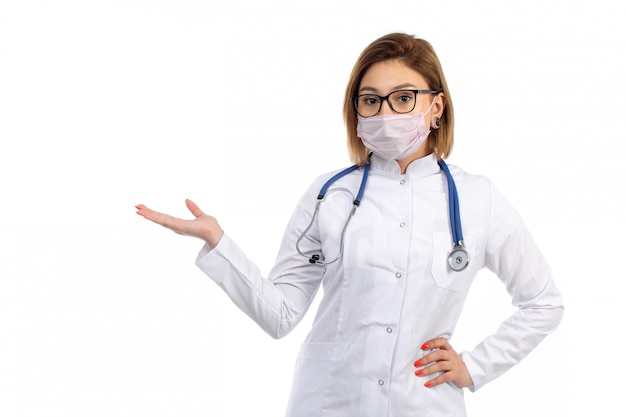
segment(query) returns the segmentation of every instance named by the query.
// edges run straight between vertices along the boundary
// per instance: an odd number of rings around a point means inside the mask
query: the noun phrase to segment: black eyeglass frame
[[[363,94],[352,97],[353,104],[358,115],[365,118],[375,116],[381,111],[383,102],[386,101],[391,109],[396,113],[401,114],[405,114],[413,111],[416,105],[417,101],[417,94],[438,94],[442,92],[442,90],[416,89],[401,89],[390,92],[387,96],[382,96],[375,94]],[[391,95],[400,92],[406,92],[414,92],[414,105],[410,110],[402,112],[396,110],[389,99]],[[365,116],[360,113],[358,107],[358,99],[364,96],[371,96],[379,98],[379,108],[373,115],[369,116]]]

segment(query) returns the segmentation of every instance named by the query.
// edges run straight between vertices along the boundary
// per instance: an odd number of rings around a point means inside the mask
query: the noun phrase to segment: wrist
[[[216,247],[218,245],[224,234],[224,231],[218,226],[217,230],[212,231],[205,236],[204,239],[207,245],[212,249]]]

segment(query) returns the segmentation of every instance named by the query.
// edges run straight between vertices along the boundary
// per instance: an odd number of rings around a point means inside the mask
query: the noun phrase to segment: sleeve
[[[550,267],[539,250],[519,215],[490,182],[490,219],[489,234],[485,256],[485,265],[498,276],[505,285],[513,305],[517,307],[516,312],[501,324],[497,332],[484,340],[471,351],[461,353],[474,383],[470,391],[476,391],[488,382],[498,377],[527,356],[545,337],[556,329],[562,317],[564,309],[561,295],[553,281]]]
[[[272,337],[278,339],[289,333],[301,320],[311,304],[318,290],[325,271],[323,266],[309,263],[307,259],[296,251],[296,242],[311,221],[315,202],[316,191],[313,184],[299,202],[286,228],[275,264],[267,278],[263,277],[258,267],[250,260],[229,236],[225,234],[215,248],[211,249],[206,245],[200,250],[195,264],[225,291],[234,303]],[[319,231],[315,223],[300,242],[300,248],[305,253],[320,251]]]

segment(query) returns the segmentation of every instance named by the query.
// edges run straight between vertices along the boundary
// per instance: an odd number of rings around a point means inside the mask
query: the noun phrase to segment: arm
[[[470,352],[463,352],[462,357],[473,380],[472,392],[505,372],[529,354],[545,337],[556,329],[562,317],[563,307],[561,296],[553,281],[550,268],[540,252],[519,215],[491,184],[491,222],[485,257],[485,265],[496,274],[505,285],[513,303],[518,309],[514,314],[502,323],[497,332],[484,340]]]
[[[314,186],[300,201],[287,226],[275,264],[269,274],[268,278],[264,278],[255,264],[250,261],[239,247],[226,234],[213,250],[206,245],[199,254],[196,262],[197,266],[219,285],[239,308],[250,317],[266,332],[274,338],[280,338],[286,335],[299,323],[310,306],[319,287],[326,268],[319,265],[310,264],[306,258],[296,252],[296,241],[310,222],[314,205]],[[299,245],[306,252],[318,252],[321,245],[317,225],[313,225]]]
[[[264,278],[256,265],[249,260],[242,251],[224,232],[214,218],[205,214],[190,200],[186,201],[187,206],[194,216],[195,220],[184,220],[151,210],[142,204],[137,206],[137,214],[178,234],[200,238],[206,243],[197,257],[196,264],[227,293],[236,305],[256,322],[260,327],[274,338],[282,337],[291,331],[302,318],[308,309],[318,289],[325,269],[318,265],[312,265],[295,251],[295,241],[309,221],[313,206],[308,198],[303,198],[298,209],[294,213],[285,233],[277,261],[268,279]],[[308,252],[318,250],[320,246],[317,227],[313,227],[301,243],[302,249]]]

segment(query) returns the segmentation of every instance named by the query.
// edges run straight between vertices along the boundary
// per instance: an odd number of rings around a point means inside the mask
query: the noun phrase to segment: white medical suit
[[[464,241],[470,257],[469,267],[459,273],[450,270],[446,261],[452,246],[446,178],[432,154],[412,162],[403,176],[396,162],[389,162],[373,155],[364,197],[346,231],[343,257],[327,266],[313,264],[296,252],[296,242],[311,220],[319,189],[334,173],[321,176],[312,184],[299,203],[286,229],[275,265],[266,279],[226,234],[213,250],[205,246],[198,255],[197,265],[223,289],[239,307],[273,337],[283,337],[299,323],[322,284],[323,296],[311,330],[298,355],[287,417],[384,417],[465,416],[464,393],[451,382],[426,389],[423,382],[434,377],[415,377],[414,362],[429,352],[420,350],[424,342],[441,336],[451,338],[473,279],[479,270],[486,267],[495,273],[506,287],[516,311],[500,328],[472,350],[461,353],[473,380],[472,392],[499,376],[526,356],[543,338],[557,327],[563,312],[561,296],[552,279],[550,269],[518,214],[486,178],[469,174],[454,166],[450,166],[458,191]],[[300,244],[303,253],[321,252],[328,261],[339,253],[341,231],[362,179],[362,168],[340,179],[331,186],[314,224]]]

